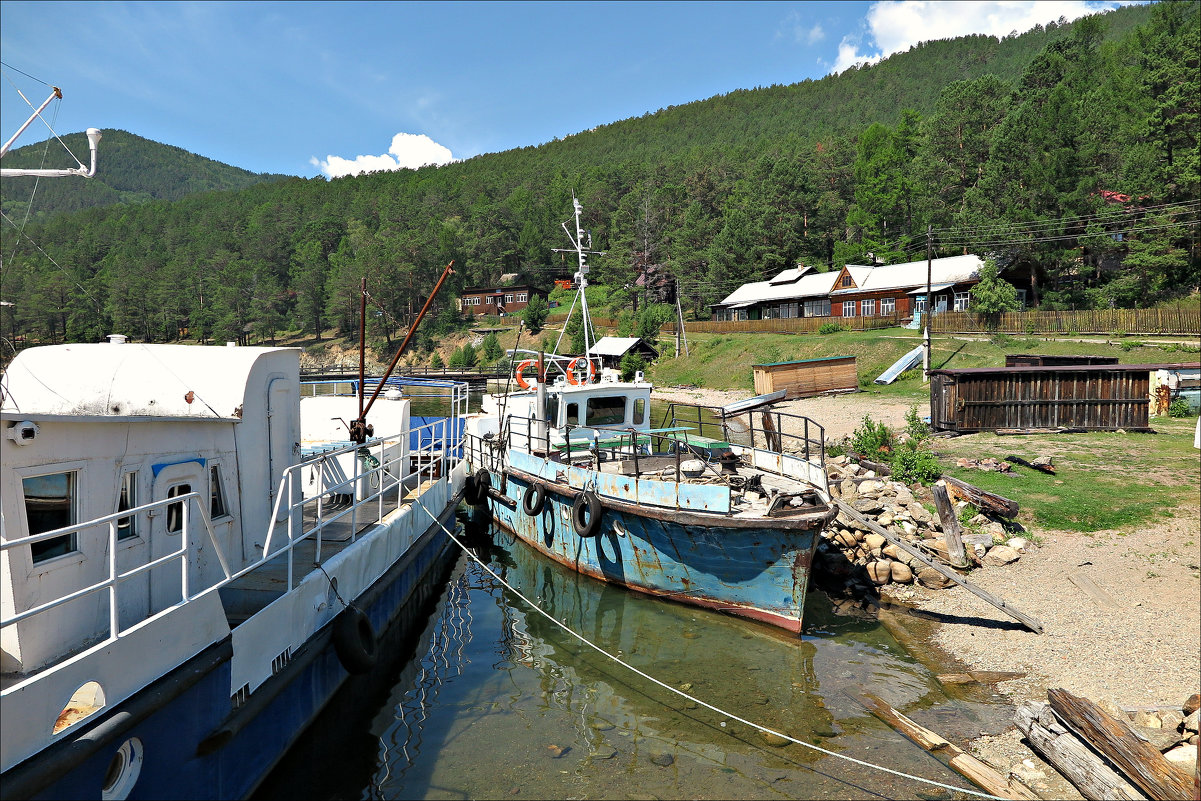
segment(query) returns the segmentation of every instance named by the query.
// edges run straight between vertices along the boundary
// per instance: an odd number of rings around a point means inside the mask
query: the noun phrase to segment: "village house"
[[[534,293],[545,297],[545,293],[538,291],[528,285],[503,285],[486,287],[469,287],[464,289],[459,300],[459,307],[461,312],[468,315],[488,315],[505,316],[519,312],[527,306],[530,298]]]
[[[639,355],[648,363],[658,358],[659,354],[656,348],[638,337],[625,337],[605,336],[598,340],[587,352],[589,356],[598,359],[602,367],[619,368],[621,361],[627,354],[632,353]]]
[[[787,269],[767,281],[744,284],[713,307],[713,320],[720,321],[830,316],[830,295],[836,275],[832,272],[824,273],[815,272],[813,267],[798,264],[795,268]]]

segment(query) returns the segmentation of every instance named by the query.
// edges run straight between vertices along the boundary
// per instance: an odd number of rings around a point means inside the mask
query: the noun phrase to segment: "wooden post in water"
[[[954,507],[943,484],[937,482],[932,489],[935,503],[943,530],[944,540],[947,548],[949,561],[956,567],[965,568],[969,566],[965,553],[960,523]]]

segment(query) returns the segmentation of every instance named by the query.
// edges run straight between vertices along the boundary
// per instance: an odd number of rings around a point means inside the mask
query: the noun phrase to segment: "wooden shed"
[[[781,390],[787,391],[786,400],[830,393],[853,392],[858,390],[858,380],[856,358],[852,357],[833,357],[789,362],[753,365],[754,386],[757,396]]]
[[[1114,365],[1119,364],[1119,358],[1115,356],[1052,355],[1020,354],[1008,354],[1005,358],[1005,367],[1026,366],[1044,366],[1085,365],[1107,364]]]
[[[1166,365],[1070,365],[1065,366],[1026,366],[930,371],[931,397],[931,426],[936,430],[948,430],[962,433],[1000,429],[1023,430],[1078,428],[1089,430],[1149,431],[1150,373]]]

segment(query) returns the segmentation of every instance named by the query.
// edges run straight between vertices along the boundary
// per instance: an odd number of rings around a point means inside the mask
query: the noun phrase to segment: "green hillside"
[[[219,190],[241,190],[254,184],[281,179],[287,176],[254,173],[194,154],[177,147],[152,141],[122,130],[103,130],[99,153],[99,169],[96,177],[90,180],[42,180],[38,187],[34,209],[35,216],[42,217],[99,206],[142,203],[152,200],[177,200],[191,193]],[[69,158],[55,140],[48,149],[45,142],[30,144],[12,150],[3,159],[4,168],[73,167]],[[10,217],[23,216],[35,178],[6,178],[0,190],[4,210]],[[88,160],[88,144],[84,132],[63,136],[65,146],[86,164]]]
[[[552,249],[566,244],[560,227],[577,195],[598,251],[590,281],[608,286],[595,312],[617,318],[633,311],[635,278],[650,264],[679,282],[684,308],[698,315],[742,283],[763,278],[799,261],[824,268],[875,256],[894,262],[924,255],[928,228],[939,256],[975,251],[1031,276],[1042,308],[1138,307],[1188,295],[1201,281],[1198,235],[1201,5],[1169,3],[1123,9],[1002,39],[975,36],[921,45],[873,66],[798,84],[747,89],[614,123],[543,145],[482,156],[445,166],[325,180],[297,178],[58,215],[33,224],[3,266],[0,332],[85,341],[116,330],[146,340],[234,338],[249,327],[265,338],[279,332],[357,331],[359,282],[365,277],[375,304],[367,332],[383,348],[390,348],[412,310],[420,307],[443,266],[453,260],[456,272],[442,291],[444,309],[463,286],[489,284],[507,272],[542,288],[571,269]],[[453,310],[440,314],[422,340],[455,325]],[[123,184],[112,191],[149,192],[143,186]],[[102,147],[101,172],[116,168]],[[639,298],[640,315],[657,311]]]

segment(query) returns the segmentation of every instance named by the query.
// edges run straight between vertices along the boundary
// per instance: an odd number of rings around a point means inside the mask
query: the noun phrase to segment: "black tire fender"
[[[470,506],[485,506],[488,499],[488,493],[491,487],[491,475],[485,468],[479,468],[474,474],[467,479],[464,492],[464,498]]]
[[[575,532],[582,538],[589,538],[597,536],[600,531],[602,512],[602,507],[599,499],[595,493],[589,490],[578,494],[572,506],[572,525]]]
[[[351,605],[335,618],[333,628],[333,644],[340,663],[352,675],[367,673],[375,666],[377,657],[377,644],[374,630],[365,612]]]
[[[531,483],[526,489],[523,495],[522,502],[522,508],[527,516],[534,516],[540,514],[544,508],[546,495],[545,489],[541,484],[535,483]]]

